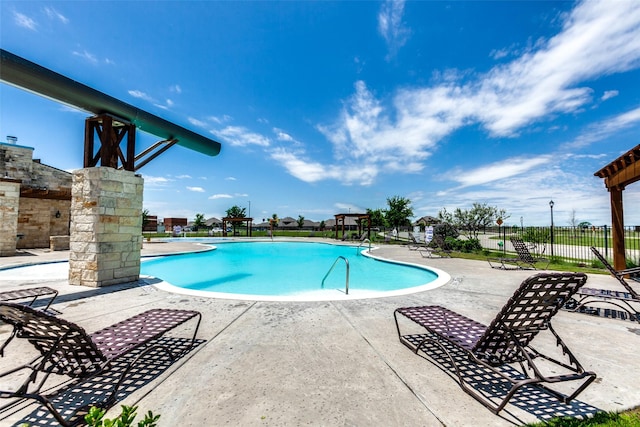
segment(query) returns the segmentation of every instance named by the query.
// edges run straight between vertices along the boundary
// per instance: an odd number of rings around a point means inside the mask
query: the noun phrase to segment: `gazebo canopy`
[[[621,156],[595,173],[596,176],[604,179],[605,186],[610,194],[612,222],[613,256],[614,268],[617,270],[621,270],[626,268],[624,233],[624,226],[623,203],[622,192],[627,185],[634,183],[640,180],[640,144]]]
[[[364,231],[362,227],[362,220],[367,220],[367,237],[371,238],[370,237],[370,232],[371,226],[370,219],[370,215],[366,213],[342,213],[334,215],[336,224],[335,233],[336,231],[335,237],[337,240],[338,236],[338,230],[341,229],[343,239],[345,236],[345,218],[356,218],[358,226],[358,234],[361,235]]]
[[[253,218],[247,217],[223,217],[222,220],[222,224],[223,236],[227,236],[227,228],[226,224],[229,223],[233,224],[238,223],[242,224],[243,222],[247,222],[247,236],[251,238],[252,232],[252,224]]]

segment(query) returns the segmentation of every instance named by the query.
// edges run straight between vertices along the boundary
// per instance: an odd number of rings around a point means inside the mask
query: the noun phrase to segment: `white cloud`
[[[387,43],[389,51],[387,59],[393,58],[397,52],[407,41],[410,34],[410,29],[406,28],[402,20],[404,12],[404,0],[386,0],[382,5],[378,17],[378,30]]]
[[[563,149],[574,149],[586,146],[592,143],[603,140],[613,134],[636,125],[640,124],[640,106],[621,114],[593,124],[587,127],[585,131],[574,140],[564,145]]]
[[[232,117],[228,115],[224,115],[220,117],[216,116],[209,116],[208,119],[209,120],[216,123],[220,124],[231,121],[232,119]]]
[[[292,142],[295,141],[293,137],[282,130],[277,128],[273,128],[273,132],[276,134],[276,138],[280,141]]]
[[[65,25],[69,23],[69,19],[67,18],[55,9],[52,7],[45,7],[44,10],[45,14],[51,19],[55,19],[58,20]]]
[[[181,179],[190,179],[193,177],[187,174],[183,174],[181,175],[177,175],[176,178]]]
[[[226,177],[225,180],[231,181],[235,181],[238,180],[234,177]]]
[[[495,49],[490,52],[489,56],[494,59],[496,60],[504,58],[508,56],[510,52],[506,49]]]
[[[186,186],[187,190],[194,192],[205,192],[205,190],[201,187],[196,187]]]
[[[201,127],[205,127],[206,125],[206,123],[200,120],[190,117],[188,117],[188,121],[195,126]]]
[[[591,88],[584,86],[580,87],[579,83],[605,75],[626,71],[640,65],[640,38],[637,33],[640,20],[640,2],[581,2],[566,18],[562,32],[539,46],[536,51],[525,54],[511,63],[494,68],[475,84],[467,87],[476,93],[469,100],[476,102],[476,118],[494,134],[500,136],[513,135],[522,127],[553,113],[564,113],[576,111],[591,100]]]
[[[137,90],[129,90],[128,93],[133,97],[145,100],[145,101],[154,102],[153,98],[148,95],[144,92]]]
[[[317,129],[333,144],[334,160],[328,164],[307,160],[304,151],[276,151],[271,155],[293,175],[309,182],[340,177],[342,182],[350,182],[345,177],[351,176],[354,183],[369,185],[380,171],[410,173],[423,170],[425,161],[445,138],[463,127],[478,125],[485,128],[491,137],[513,137],[532,124],[551,121],[560,114],[579,114],[592,99],[594,93],[587,83],[603,76],[626,71],[640,66],[640,1],[600,2],[578,2],[575,9],[563,16],[562,30],[554,37],[532,41],[514,60],[497,65],[483,74],[461,73],[453,69],[439,74],[433,85],[399,89],[388,99],[378,97],[368,89],[364,81],[356,81],[354,94],[344,101],[344,105],[334,123],[317,125]],[[397,23],[401,4],[384,3],[380,29],[390,29],[392,21]],[[635,114],[631,112],[604,126],[601,130],[612,129],[635,120]],[[355,166],[366,171],[359,177],[350,173]]]
[[[270,157],[279,163],[293,176],[303,181],[311,183],[328,179],[339,180],[344,184],[351,184],[356,182],[362,185],[369,185],[373,183],[375,178],[378,174],[378,168],[374,165],[361,164],[352,166],[351,168],[334,165],[324,165],[318,162],[310,161],[297,154],[282,148],[278,148],[271,151]]]
[[[527,173],[533,169],[550,162],[551,156],[545,156],[515,158],[505,159],[493,164],[485,165],[476,169],[467,171],[455,171],[446,174],[454,180],[458,182],[464,187],[486,184],[492,182],[502,180]]]
[[[164,104],[158,103],[153,97],[142,91],[138,90],[129,90],[128,92],[132,97],[140,99],[153,104],[156,107],[164,110],[168,110],[172,107],[174,103],[171,99],[166,99]],[[197,119],[188,118],[189,121],[195,120]]]
[[[234,197],[228,194],[214,194],[216,195],[209,196],[209,198],[207,199],[213,200],[225,198],[232,198]]]
[[[153,176],[143,175],[143,178],[145,186],[162,186],[167,184],[173,181],[174,180],[163,177],[157,177]]]
[[[36,21],[24,14],[18,12],[14,12],[14,21],[17,26],[28,29],[33,31],[37,31],[37,25]]]
[[[212,131],[211,133],[223,138],[233,146],[245,146],[250,145],[265,146],[265,147],[270,145],[270,139],[260,134],[251,131],[244,127],[236,126],[228,126],[223,129],[218,131]]]
[[[96,56],[93,54],[85,50],[81,51],[72,51],[72,54],[81,58],[93,64],[97,64],[99,62]]]
[[[616,90],[612,90],[608,91],[605,91],[602,97],[601,98],[602,101],[618,96],[619,92]]]
[[[176,85],[171,86],[169,89],[170,91],[175,93],[180,94],[182,93],[182,90],[180,86],[176,84]]]
[[[572,209],[575,209],[580,220],[597,221],[606,221],[610,214],[607,192],[603,189],[601,181],[590,174],[572,173],[562,166],[564,158],[560,156],[529,170],[526,174],[520,173],[491,182],[491,186],[477,186],[459,187],[434,194],[429,200],[429,205],[420,207],[419,211],[434,215],[444,206],[450,211],[456,208],[469,208],[472,201],[483,203],[488,200],[491,205],[507,209],[510,218],[506,219],[506,224],[519,224],[522,216],[524,225],[548,225],[550,210],[548,203],[552,198],[555,202],[554,211],[556,223],[560,225],[564,219],[568,217]],[[569,181],[572,186],[566,186]]]
[[[339,212],[344,213],[350,213],[348,212],[358,213],[365,212],[366,210],[356,205],[348,203],[343,203],[339,202],[334,204],[334,206]]]

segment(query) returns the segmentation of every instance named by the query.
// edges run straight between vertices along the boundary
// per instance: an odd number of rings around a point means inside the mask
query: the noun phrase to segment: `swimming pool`
[[[262,300],[325,300],[367,298],[405,294],[435,288],[447,282],[450,277],[444,272],[413,264],[392,262],[359,253],[366,248],[362,247],[304,242],[228,242],[218,241],[210,243],[216,247],[210,251],[170,256],[145,260],[141,265],[141,274],[163,280],[157,286],[168,291],[185,294],[223,298]],[[349,263],[349,295],[345,294],[346,276],[346,262],[340,257],[344,257]]]

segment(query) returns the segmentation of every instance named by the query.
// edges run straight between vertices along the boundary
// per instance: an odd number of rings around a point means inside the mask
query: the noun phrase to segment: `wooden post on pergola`
[[[336,224],[336,231],[335,238],[338,239],[338,230],[341,229],[343,238],[345,233],[345,221],[347,217],[352,217],[357,218],[358,230],[358,235],[362,235],[364,231],[362,225],[362,220],[367,220],[367,237],[370,238],[371,236],[371,226],[370,215],[365,213],[342,213],[334,215]]]
[[[610,194],[612,222],[612,236],[613,262],[615,270],[622,270],[626,268],[625,240],[624,229],[623,200],[622,193],[626,186],[640,180],[640,144],[598,171],[594,175],[604,179],[605,186]]]
[[[226,237],[227,235],[227,231],[226,223],[228,222],[232,224],[234,223],[238,223],[242,224],[243,222],[247,222],[247,237],[252,237],[252,224],[253,218],[245,217],[223,217],[222,220],[222,224],[223,236]]]

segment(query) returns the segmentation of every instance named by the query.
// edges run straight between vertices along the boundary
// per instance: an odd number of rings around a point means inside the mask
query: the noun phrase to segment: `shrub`
[[[528,227],[524,232],[522,236],[523,241],[533,243],[540,244],[545,243],[550,241],[550,230],[542,228],[534,227]]]
[[[122,411],[120,415],[113,420],[107,419],[103,419],[105,414],[105,410],[95,407],[91,407],[88,414],[85,417],[85,421],[89,427],[128,427],[132,426],[136,415],[137,406],[130,406],[122,405]],[[142,420],[137,423],[137,427],[156,427],[160,415],[154,415],[150,410]]]
[[[450,237],[445,238],[445,249],[468,253],[474,252],[482,250],[482,247],[480,243],[479,239],[472,238],[463,240]]]
[[[456,239],[459,235],[459,233],[455,227],[447,223],[439,224],[434,226],[434,234],[441,236],[446,240],[449,238]]]

